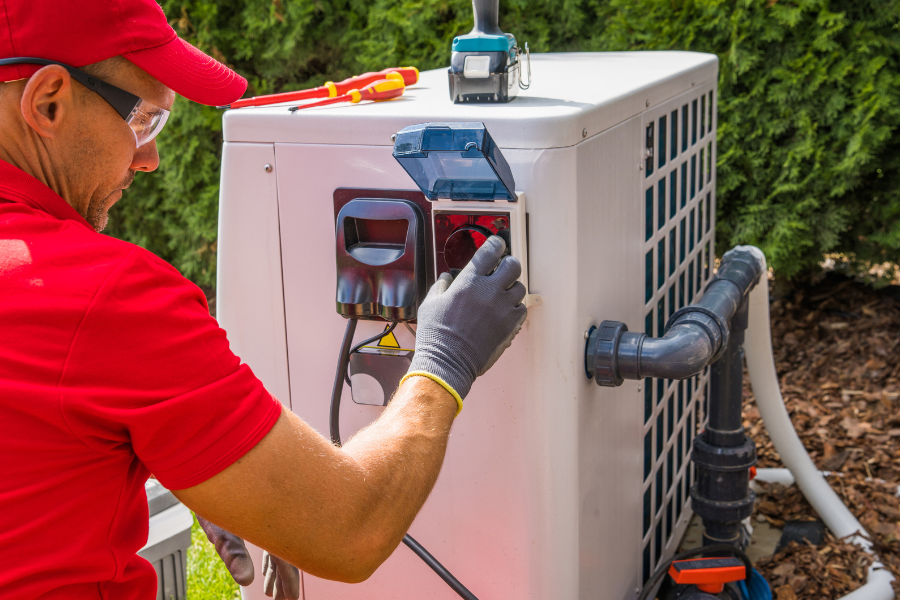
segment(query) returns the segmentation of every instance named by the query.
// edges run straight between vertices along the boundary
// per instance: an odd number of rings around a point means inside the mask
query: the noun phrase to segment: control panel
[[[507,246],[507,252],[518,259],[522,266],[521,282],[528,288],[527,217],[525,195],[518,192],[515,202],[496,201],[492,202],[440,200],[431,202],[432,229],[434,240],[433,248],[435,273],[450,272],[454,275],[466,265],[480,246],[492,235],[498,235],[504,238]],[[527,306],[540,304],[540,297],[529,294],[524,301]]]
[[[467,214],[450,212],[436,214],[434,218],[436,269],[453,272],[460,270],[469,262],[476,251],[492,235],[499,235],[505,238],[508,250],[510,249],[509,230],[509,216],[503,213]]]
[[[433,234],[433,261],[435,275],[445,272],[456,273],[466,265],[480,246],[492,235],[499,235],[506,241],[507,252],[521,261],[523,271],[520,280],[528,290],[527,215],[524,194],[515,190],[515,181],[510,167],[496,143],[482,123],[475,122],[425,123],[405,128],[395,135],[393,156],[407,172],[430,203],[431,227]],[[529,294],[525,300],[526,306],[540,305],[541,297]]]

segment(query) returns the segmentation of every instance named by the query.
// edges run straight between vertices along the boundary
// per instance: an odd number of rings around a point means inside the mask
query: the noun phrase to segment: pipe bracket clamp
[[[715,323],[719,330],[720,336],[720,342],[718,348],[707,364],[714,364],[726,351],[730,335],[730,329],[726,320],[713,311],[702,306],[692,305],[688,305],[678,310],[670,317],[665,326],[664,332],[668,332],[670,328],[674,326],[681,317],[695,313],[699,313],[708,317]],[[710,329],[707,322],[694,321],[690,321],[704,328],[712,340],[715,341],[717,336]]]

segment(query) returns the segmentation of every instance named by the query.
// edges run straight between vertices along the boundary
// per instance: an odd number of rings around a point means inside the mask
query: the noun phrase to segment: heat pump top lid
[[[497,200],[516,201],[515,184],[510,167],[483,124],[479,122],[457,123],[427,123],[409,126],[397,133],[392,154],[426,196],[431,200],[441,199],[493,201]]]
[[[391,146],[391,135],[412,124],[432,122],[484,122],[493,139],[505,150],[563,148],[577,145],[681,94],[699,94],[700,88],[714,89],[717,80],[718,62],[716,55],[677,51],[646,52],[538,53],[532,49],[531,59],[534,82],[528,90],[520,90],[515,101],[488,105],[451,102],[448,95],[448,75],[446,67],[420,73],[419,83],[407,88],[402,98],[381,102],[344,103],[290,112],[288,106],[297,102],[225,111],[222,133],[226,143],[309,144],[336,146]],[[355,153],[349,149],[348,160]]]

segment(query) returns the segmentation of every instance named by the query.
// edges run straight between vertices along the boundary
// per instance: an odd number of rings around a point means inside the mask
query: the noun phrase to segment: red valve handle
[[[746,567],[742,561],[735,558],[717,558],[705,558],[691,559],[673,562],[669,569],[668,574],[676,584],[694,584],[702,591],[712,594],[717,594],[722,592],[726,583],[745,579],[747,574]]]

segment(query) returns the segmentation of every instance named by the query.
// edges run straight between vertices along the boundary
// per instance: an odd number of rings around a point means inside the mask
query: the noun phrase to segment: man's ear
[[[22,94],[20,106],[23,117],[30,127],[42,137],[47,138],[55,137],[66,117],[74,111],[75,96],[71,77],[66,69],[58,65],[47,65],[35,73],[26,84]]]

